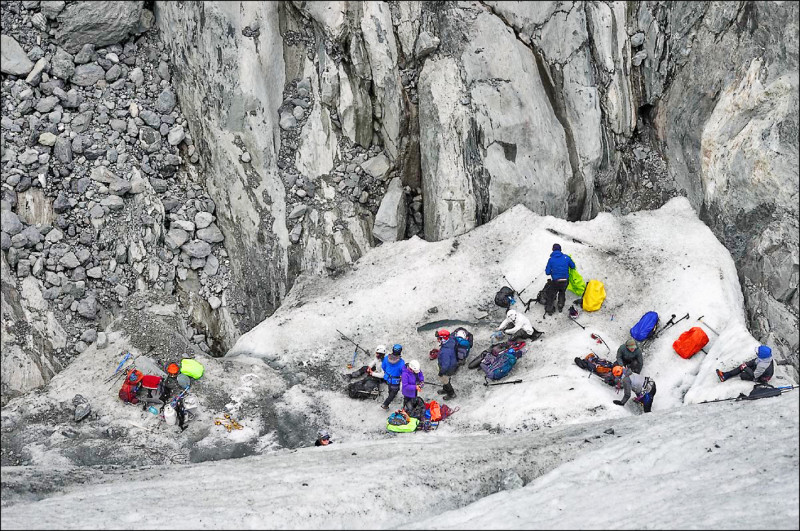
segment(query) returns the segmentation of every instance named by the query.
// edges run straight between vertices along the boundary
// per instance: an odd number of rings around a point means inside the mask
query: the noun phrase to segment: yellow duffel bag
[[[596,311],[600,309],[606,297],[604,285],[601,281],[592,278],[586,285],[582,301],[582,306],[585,311]]]

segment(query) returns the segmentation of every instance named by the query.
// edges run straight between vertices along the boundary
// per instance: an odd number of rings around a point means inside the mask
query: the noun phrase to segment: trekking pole
[[[709,325],[709,324],[702,320],[704,316],[700,316],[697,320],[702,323],[718,336],[720,335],[716,330]]]
[[[534,301],[534,299],[530,299],[526,302],[522,299],[521,295],[530,284],[526,288],[521,291],[517,291],[510,282],[505,275],[501,273],[502,276],[507,283],[514,291],[520,299],[520,302],[524,304],[526,309],[525,312],[529,311],[530,304]]]
[[[570,321],[574,322],[576,324],[581,327],[581,328],[585,330],[585,326],[582,325],[575,319],[570,318]]]
[[[350,369],[351,369],[354,367],[358,352],[358,349],[354,349],[353,359],[351,363],[347,364],[347,368]]]
[[[663,327],[659,333],[659,334],[665,330],[675,325],[681,321],[689,318],[690,317],[688,311],[687,314],[682,317],[676,321],[672,322],[671,324],[669,323]]]
[[[670,318],[664,326],[654,334],[653,338],[656,338],[664,330],[673,324],[674,324],[674,320],[676,316],[676,314],[672,314]]]
[[[529,287],[536,282],[541,275],[541,273],[535,277],[522,291],[518,293],[521,296],[522,293]]]
[[[361,349],[365,354],[370,355],[370,352],[365,349],[358,344],[347,336],[337,329],[336,330],[342,337],[344,339],[348,341],[354,345],[357,349]]]
[[[506,385],[522,383],[524,381],[521,379],[514,380],[512,381],[496,383],[492,383],[490,384],[487,379],[485,379],[484,386],[495,386]]]

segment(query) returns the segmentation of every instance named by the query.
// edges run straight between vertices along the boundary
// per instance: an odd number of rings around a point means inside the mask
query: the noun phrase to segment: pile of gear
[[[133,356],[130,352],[126,352],[116,369],[105,381],[113,385],[121,379],[123,383],[117,394],[123,403],[130,405],[141,405],[143,410],[153,415],[170,426],[178,425],[182,432],[186,427],[186,423],[194,419],[197,414],[199,403],[196,397],[188,394],[193,381],[200,379],[204,372],[204,366],[193,358],[182,358],[179,363],[171,362],[164,364],[163,371],[148,369],[146,374],[137,368],[137,360],[141,356]]]

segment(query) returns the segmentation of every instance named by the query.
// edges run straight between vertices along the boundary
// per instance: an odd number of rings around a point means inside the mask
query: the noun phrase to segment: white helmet
[[[409,369],[416,373],[420,371],[420,365],[418,361],[416,360],[412,360],[408,363]]]
[[[507,313],[507,318],[511,320],[512,321],[516,321],[518,315],[516,311],[517,310],[510,309]]]
[[[318,432],[318,438],[323,440],[326,439],[330,439],[330,435],[328,431],[325,429],[320,429]]]
[[[378,345],[375,351],[378,354],[386,355],[386,346],[384,345]]]

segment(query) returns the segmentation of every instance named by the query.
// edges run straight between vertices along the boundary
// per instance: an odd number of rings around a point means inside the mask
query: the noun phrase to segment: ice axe
[[[716,330],[709,325],[709,324],[702,320],[704,316],[700,316],[697,320],[703,324],[718,336],[720,335]]]
[[[591,333],[591,338],[595,340],[599,343],[602,343],[607,349],[610,354],[611,350],[603,339],[599,334]]]

